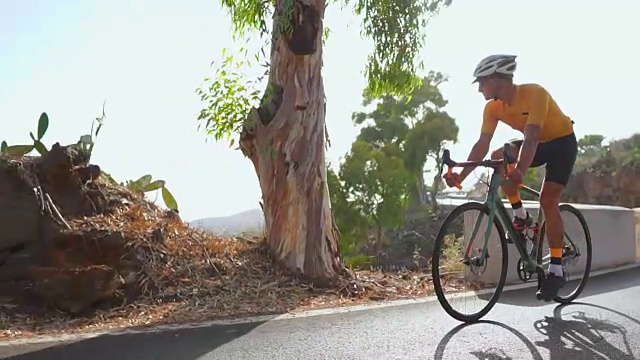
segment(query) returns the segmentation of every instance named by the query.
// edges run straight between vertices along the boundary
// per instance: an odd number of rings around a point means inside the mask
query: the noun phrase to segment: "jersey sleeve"
[[[538,86],[532,90],[531,95],[531,102],[528,119],[526,124],[531,124],[541,126],[543,125],[547,117],[550,99],[549,93],[542,87]]]
[[[483,114],[483,120],[481,128],[481,134],[489,135],[493,135],[497,127],[498,123],[498,119],[496,115],[494,103],[493,101],[489,101],[485,106]]]

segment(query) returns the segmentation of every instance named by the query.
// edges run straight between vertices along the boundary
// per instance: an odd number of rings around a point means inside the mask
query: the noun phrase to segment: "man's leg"
[[[540,206],[543,212],[546,222],[546,232],[549,244],[550,252],[550,256],[549,273],[548,278],[550,287],[545,289],[545,285],[540,291],[543,295],[547,291],[551,297],[544,296],[545,300],[552,300],[561,286],[564,284],[564,280],[562,266],[562,252],[564,232],[564,227],[559,208],[560,198],[564,189],[564,185],[545,179],[540,196]]]
[[[523,207],[519,191],[516,185],[509,182],[504,182],[501,186],[502,191],[505,193],[512,208],[514,213],[513,225],[516,229],[521,230],[532,224],[532,219],[524,207]],[[516,159],[519,152],[519,148],[522,144],[522,140],[511,141],[511,147],[510,152]],[[503,158],[502,148],[493,151],[490,157],[494,160],[498,160]],[[501,167],[499,172],[503,173],[503,169]]]
[[[574,134],[553,141],[545,145],[550,156],[546,166],[546,174],[540,197],[540,205],[546,221],[546,230],[550,251],[550,261],[548,275],[538,293],[545,301],[552,301],[565,282],[562,266],[562,253],[564,233],[564,227],[559,208],[560,200],[565,187],[571,175],[577,154],[577,142]]]

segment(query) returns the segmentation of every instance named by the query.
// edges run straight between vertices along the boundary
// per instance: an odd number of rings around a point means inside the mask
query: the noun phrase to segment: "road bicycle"
[[[536,273],[539,290],[546,275],[543,267],[549,263],[549,256],[543,257],[546,223],[543,217],[543,212],[539,210],[535,223],[524,232],[516,230],[498,192],[500,184],[507,181],[500,173],[501,166],[505,173],[517,161],[510,152],[510,144],[506,143],[503,147],[503,160],[491,160],[456,162],[451,159],[449,150],[445,149],[442,156],[441,173],[445,164],[448,168],[446,173],[451,176],[453,167],[484,167],[493,169],[485,202],[470,201],[456,207],[448,215],[441,226],[435,241],[432,259],[432,270],[433,284],[439,302],[448,314],[459,321],[469,323],[478,321],[490,311],[498,300],[505,286],[508,269],[508,244],[514,244],[520,256],[517,265],[517,273],[520,280],[527,283]],[[482,309],[472,314],[464,314],[454,309],[445,297],[443,282],[440,278],[441,273],[440,260],[452,261],[456,267],[465,269],[465,277],[468,271],[477,276],[483,275],[491,254],[488,250],[493,226],[500,242],[497,246],[502,250],[502,262],[499,269],[500,273],[495,288],[495,292]],[[591,235],[585,219],[581,212],[570,204],[562,203],[560,207],[561,214],[567,213],[574,216],[582,229],[586,243],[586,248],[579,248],[567,234],[567,221],[565,220],[565,236],[563,240],[563,250],[562,265],[564,270],[568,263],[575,262],[585,253],[586,257],[584,276],[574,291],[567,295],[558,295],[553,300],[560,303],[568,303],[576,299],[584,289],[591,269],[592,253]],[[462,257],[442,255],[443,251],[450,253],[453,245],[444,242],[453,239],[447,236],[447,231],[457,229],[453,224],[454,219],[473,209],[480,212],[471,232],[469,242]],[[482,233],[484,240],[482,247],[472,252],[473,241],[478,234],[483,215],[488,217],[486,229]],[[520,191],[534,196],[539,199],[540,192],[519,183]],[[443,269],[443,276],[452,274]],[[462,244],[459,237],[452,240]],[[567,281],[561,292],[571,283]],[[463,237],[467,237],[468,232],[464,230]],[[526,249],[530,243],[532,249]]]

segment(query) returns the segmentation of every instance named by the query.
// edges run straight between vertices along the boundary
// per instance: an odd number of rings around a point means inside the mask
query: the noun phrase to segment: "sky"
[[[0,0],[0,119],[2,139],[10,144],[29,143],[29,131],[35,131],[40,112],[47,112],[51,123],[43,142],[50,147],[53,143],[70,144],[89,132],[92,119],[100,115],[105,100],[107,119],[96,142],[92,160],[121,182],[148,174],[165,181],[177,200],[184,220],[230,215],[257,207],[261,194],[252,163],[224,142],[216,142],[198,129],[197,116],[203,105],[194,91],[211,72],[210,62],[221,58],[222,48],[235,46],[231,37],[229,16],[216,0],[169,1],[165,0],[24,0],[20,1]],[[640,1],[610,0],[605,7],[601,1],[570,1],[456,0],[429,23],[423,57],[427,70],[441,71],[450,78],[440,89],[450,103],[445,109],[455,118],[460,129],[459,142],[450,146],[453,159],[465,159],[479,132],[484,99],[471,82],[473,69],[479,60],[490,53],[509,53],[518,55],[517,83],[536,82],[547,88],[566,114],[572,117],[578,137],[595,132],[613,140],[640,131],[636,108],[640,75],[640,51],[634,49],[640,29]],[[326,158],[336,165],[347,151],[359,130],[351,121],[351,112],[361,110],[361,94],[365,84],[363,73],[371,44],[360,36],[360,19],[349,10],[333,4],[327,10],[325,23],[332,32],[325,47],[323,72],[327,102],[327,124],[332,146]],[[495,149],[518,133],[501,123],[491,144]],[[477,180],[471,175],[463,185],[469,186]]]

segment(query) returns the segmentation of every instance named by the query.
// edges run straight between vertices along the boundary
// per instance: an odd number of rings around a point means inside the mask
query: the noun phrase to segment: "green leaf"
[[[134,181],[135,184],[141,188],[145,188],[148,184],[149,185],[152,179],[152,175],[148,174],[147,174]]]
[[[451,0],[441,0],[421,1],[407,0],[353,1],[347,0],[346,3],[354,5],[355,13],[362,17],[362,34],[372,40],[374,51],[369,56],[365,71],[369,91],[376,96],[386,92],[395,95],[406,94],[419,85],[419,79],[416,75],[425,67],[420,60],[420,54],[426,42],[426,30],[428,21],[442,9],[450,5]]]
[[[0,153],[5,154],[7,151],[8,145],[6,141],[2,141],[1,145],[0,146]]]
[[[150,183],[143,187],[143,191],[146,192],[157,190],[165,186],[165,181],[163,180],[157,180]]]
[[[204,105],[199,114],[197,120],[202,123],[206,133],[218,141],[224,139],[229,140],[231,148],[236,143],[232,138],[233,134],[237,134],[242,130],[253,107],[257,107],[261,100],[260,91],[254,88],[256,82],[248,81],[247,71],[251,68],[249,61],[237,60],[224,49],[223,54],[223,59],[214,71],[215,75],[204,79],[205,85],[195,90]]]
[[[177,203],[175,199],[171,193],[166,187],[162,187],[162,194],[163,200],[165,204],[169,209],[177,211],[178,207]]]
[[[102,126],[103,126],[103,125],[102,121],[99,121],[99,124],[95,131],[95,137],[97,137],[98,136]]]
[[[45,134],[48,128],[49,124],[49,120],[48,116],[44,111],[39,118],[38,127],[38,132],[37,130],[38,136],[37,140],[41,140]]]
[[[34,144],[37,140],[34,135],[33,132],[30,132],[29,134],[31,138],[34,142]]]
[[[13,156],[23,156],[27,154],[33,150],[34,146],[32,145],[14,145],[6,148],[6,154]]]
[[[47,148],[46,147],[41,141],[37,140],[34,143],[34,147],[39,153],[42,156],[46,155],[48,152]]]

